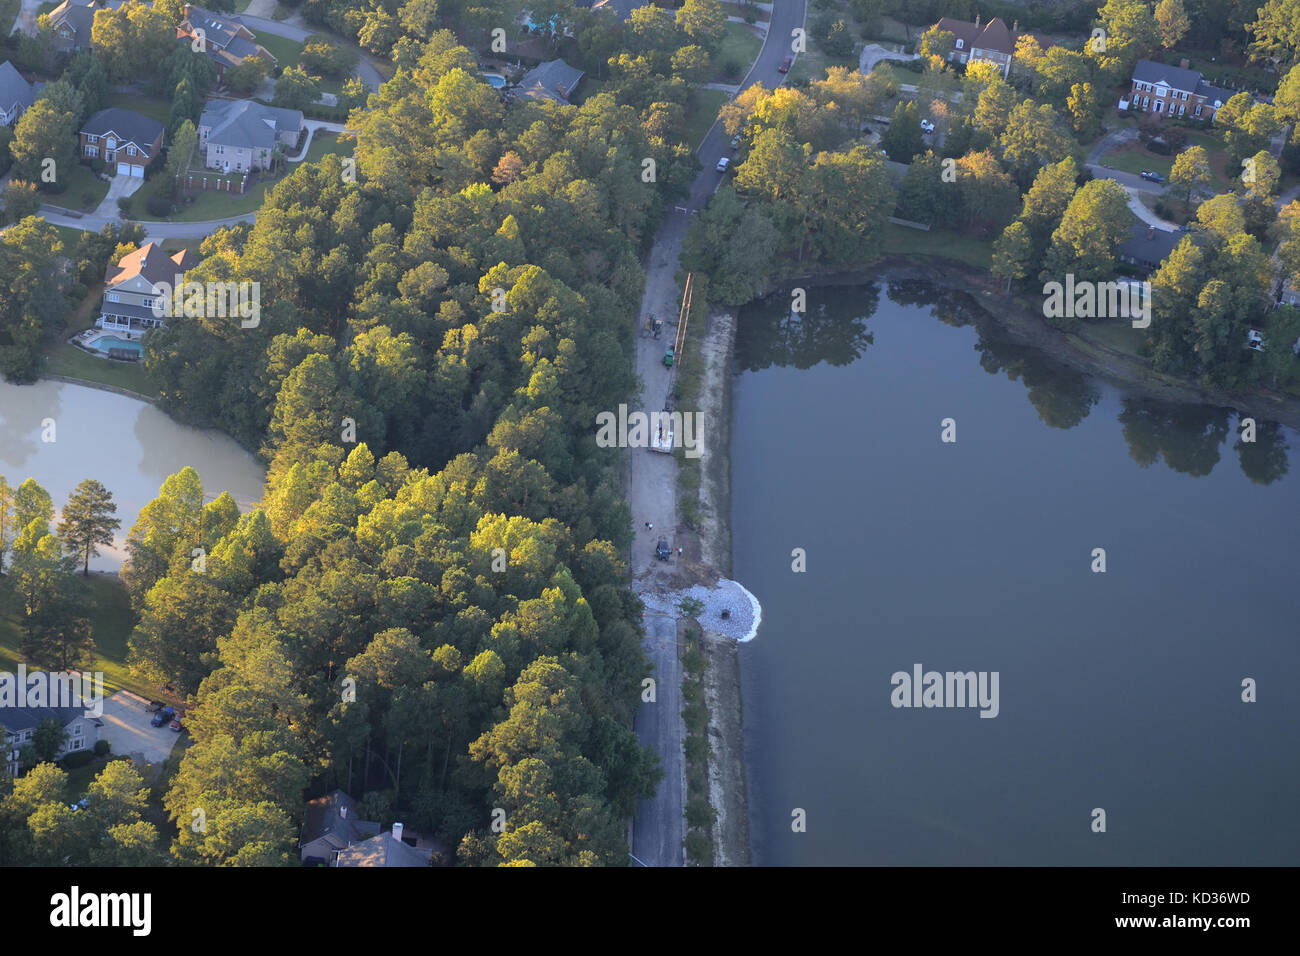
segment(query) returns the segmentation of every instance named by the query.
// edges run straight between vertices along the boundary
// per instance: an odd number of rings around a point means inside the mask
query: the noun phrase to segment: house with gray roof
[[[334,865],[339,852],[353,844],[367,840],[379,834],[381,828],[379,823],[360,820],[354,810],[355,802],[352,797],[340,789],[308,802],[305,819],[300,838],[301,859],[305,862],[314,861]]]
[[[568,103],[585,73],[569,65],[561,59],[541,63],[525,74],[516,91],[516,95],[538,100],[550,100],[562,103]]]
[[[338,853],[336,867],[430,867],[433,855],[432,847],[421,848],[411,844],[416,841],[404,837],[404,824],[395,822],[390,832],[380,833],[368,839],[352,844]]]
[[[94,0],[65,0],[48,13],[55,49],[61,52],[70,52],[90,48],[92,27],[95,11],[105,8]]]
[[[1155,272],[1186,235],[1192,235],[1193,241],[1199,245],[1202,240],[1198,234],[1194,234],[1186,227],[1172,231],[1155,228],[1145,223],[1135,223],[1131,228],[1130,237],[1119,244],[1117,254],[1120,261],[1135,267],[1145,276]]]
[[[80,130],[80,154],[84,159],[103,158],[107,169],[121,175],[128,175],[140,178],[144,176],[145,168],[157,159],[162,147],[164,128],[162,124],[135,111],[119,108],[108,108],[91,115]]]
[[[12,126],[34,102],[34,89],[8,60],[0,64],[0,126]]]
[[[206,168],[242,172],[269,168],[274,150],[278,147],[293,148],[303,127],[303,115],[301,111],[266,106],[251,100],[222,100],[211,102],[201,115],[197,131],[199,150]]]
[[[19,753],[22,748],[32,743],[36,729],[44,720],[56,719],[65,730],[64,742],[55,759],[68,753],[93,748],[98,739],[102,721],[87,715],[85,707],[47,707],[15,706],[0,702],[0,751],[11,775],[16,775],[21,769]]]
[[[201,37],[203,50],[216,67],[218,78],[222,77],[228,68],[240,65],[247,58],[253,56],[261,57],[272,71],[277,65],[277,60],[266,48],[256,43],[256,37],[243,23],[239,17],[229,14],[212,12],[191,4],[185,4],[184,16],[177,28],[178,41],[193,45]]]
[[[1217,112],[1234,92],[1216,87],[1206,81],[1201,73],[1183,66],[1177,67],[1145,59],[1138,59],[1133,70],[1131,88],[1126,99],[1121,99],[1120,108],[1133,107],[1151,111],[1159,115],[1178,116],[1212,120]]]

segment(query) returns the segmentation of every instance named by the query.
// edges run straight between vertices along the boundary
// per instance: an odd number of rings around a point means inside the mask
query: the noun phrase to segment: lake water
[[[31,476],[51,494],[56,508],[61,508],[76,485],[86,478],[97,478],[113,495],[121,527],[112,548],[100,547],[101,555],[90,563],[93,570],[117,571],[125,558],[123,542],[140,509],[156,496],[165,478],[188,465],[198,470],[208,500],[228,490],[245,511],[261,498],[265,471],[255,459],[226,435],[182,426],[150,404],[118,394],[78,385],[45,381],[27,387],[0,382],[0,471],[14,487]],[[53,442],[43,441],[46,419],[54,421]]]
[[[763,602],[763,628],[741,651],[754,858],[760,864],[1293,865],[1300,857],[1300,700],[1299,616],[1300,482],[1295,433],[1262,424],[1257,443],[1241,446],[1231,410],[1144,402],[1007,341],[966,297],[920,283],[883,281],[869,286],[808,290],[808,316],[793,322],[780,294],[743,312],[738,335],[732,438],[733,575]],[[971,708],[895,708],[891,677],[918,664],[927,671],[998,672],[999,713],[990,720]],[[940,442],[940,421],[955,419],[956,443]],[[1241,701],[1246,678],[1257,681],[1258,702]],[[1105,548],[1106,573],[1091,571],[1095,548]],[[806,550],[806,572],[792,572],[794,548]],[[1092,832],[1095,808],[1105,810],[1105,833]],[[801,809],[807,832],[791,826]]]

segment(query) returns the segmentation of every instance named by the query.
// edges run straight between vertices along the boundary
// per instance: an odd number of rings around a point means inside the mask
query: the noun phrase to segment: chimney
[[[340,806],[339,812],[341,819],[347,820],[348,809],[346,805]]]
[[[1180,61],[1180,69],[1190,69],[1190,60],[1187,58],[1182,58]]]
[[[1014,33],[1018,33],[1019,23],[1018,19],[1013,21],[1013,25],[1012,32]]]
[[[392,835],[394,840],[400,842],[402,838],[404,826],[401,822],[394,822],[392,826]]]
[[[977,14],[975,21],[975,26],[977,29],[980,27],[981,19],[981,15]]]
[[[1147,236],[1148,240],[1154,240],[1154,227],[1149,225],[1147,232]]]

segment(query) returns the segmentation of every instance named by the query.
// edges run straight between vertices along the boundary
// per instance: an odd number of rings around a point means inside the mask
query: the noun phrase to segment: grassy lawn
[[[318,130],[313,135],[312,141],[303,162],[319,162],[325,155],[330,153],[347,156],[352,155],[355,143],[351,141],[344,143],[339,142],[338,134]],[[298,164],[293,164],[294,169]]]
[[[48,1],[40,4],[37,12],[38,16],[46,14],[50,12],[58,6],[58,3]]]
[[[1163,155],[1154,153],[1142,146],[1139,141],[1133,141],[1111,150],[1102,155],[1100,162],[1115,169],[1139,175],[1144,170],[1155,171],[1168,178],[1176,155]],[[1229,168],[1231,160],[1217,136],[1198,131],[1189,131],[1185,149],[1200,145],[1206,150],[1215,184],[1220,187],[1230,187],[1237,175]]]
[[[727,22],[726,32],[714,61],[719,67],[728,63],[739,66],[739,72],[732,76],[723,76],[720,69],[715,79],[722,82],[739,82],[748,71],[762,46],[763,41],[744,23]]]
[[[7,37],[10,33],[21,7],[20,0],[0,0],[0,27],[3,31],[3,35]]]
[[[66,325],[56,341],[45,348],[46,369],[48,373],[124,388],[148,397],[155,397],[157,392],[142,364],[117,362],[95,356],[67,343],[68,338],[92,326],[102,302],[102,284],[91,289],[84,300],[80,302],[67,318]]]
[[[284,177],[273,180],[263,180],[253,185],[245,194],[229,193],[215,190],[196,192],[192,200],[172,213],[165,221],[178,222],[194,222],[229,218],[257,211],[263,203],[267,191]],[[304,161],[318,162],[327,152],[351,156],[353,143],[339,143],[337,134],[318,132],[314,134]],[[132,198],[131,210],[133,218],[151,221],[155,218],[147,212],[147,199],[163,186],[163,177],[153,177]],[[194,174],[222,178],[222,174],[211,171],[199,171]],[[285,175],[291,174],[298,164],[289,164]],[[226,178],[239,179],[241,174],[226,174]]]
[[[919,230],[887,222],[885,226],[884,254],[945,258],[953,259],[983,269],[988,269],[991,263],[992,241],[968,236],[942,229]]]
[[[71,168],[61,171],[66,187],[61,193],[43,193],[43,201],[60,207],[82,211],[93,211],[107,194],[110,185],[96,176],[89,167],[77,162]]]
[[[687,119],[686,142],[693,147],[697,147],[716,119],[719,110],[729,99],[728,94],[720,90],[696,89],[688,103]]]
[[[797,56],[789,74],[790,83],[799,83],[824,78],[829,67],[835,66],[858,67],[859,59],[856,54],[848,57],[832,57],[819,50],[814,44],[809,46],[807,51]],[[899,79],[899,83],[913,83],[912,78]],[[917,74],[902,74],[908,77],[913,77]]]
[[[57,225],[53,227],[58,233],[63,246],[63,254],[69,256],[79,241],[82,234],[82,230],[66,226],[59,226]]]
[[[107,107],[114,107],[132,110],[166,125],[170,116],[171,104],[170,100],[149,96],[137,94],[111,93],[107,100]]]
[[[148,698],[157,697],[157,689],[146,681],[131,674],[126,665],[128,642],[134,623],[125,589],[116,574],[93,574],[88,578],[81,578],[89,590],[90,597],[92,634],[95,648],[90,670],[103,672],[106,696],[123,689],[131,690]],[[19,648],[21,642],[20,609],[16,604],[6,579],[0,579],[0,669],[13,671],[20,659]]]
[[[268,50],[275,58],[280,69],[298,65],[298,60],[303,44],[297,41],[264,32],[257,34],[257,42]]]
[[[1102,345],[1123,353],[1138,356],[1147,333],[1143,330],[1133,328],[1130,320],[1098,320],[1081,323],[1079,328],[1072,335],[1092,343]]]

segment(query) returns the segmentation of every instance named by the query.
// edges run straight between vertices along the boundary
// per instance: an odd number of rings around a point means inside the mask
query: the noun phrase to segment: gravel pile
[[[761,619],[761,607],[753,595],[735,581],[719,579],[717,587],[694,586],[684,590],[668,592],[647,592],[640,595],[648,610],[672,614],[681,614],[678,606],[685,597],[695,598],[704,604],[704,609],[696,618],[706,630],[723,634],[739,641],[748,641],[756,635]]]

